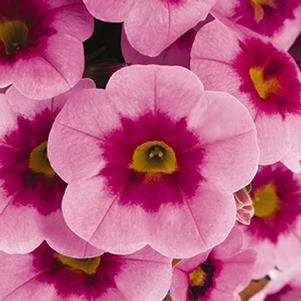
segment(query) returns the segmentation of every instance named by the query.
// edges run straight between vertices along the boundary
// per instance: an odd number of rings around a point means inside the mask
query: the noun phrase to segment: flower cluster
[[[301,299],[301,84],[300,62],[301,4],[299,0],[42,0],[0,0],[0,301],[92,301],[297,301]]]

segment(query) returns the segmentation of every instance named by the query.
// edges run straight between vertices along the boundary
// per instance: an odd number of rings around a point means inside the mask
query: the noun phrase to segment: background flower
[[[20,0],[0,0],[0,70],[1,74],[0,83],[0,87],[3,88],[12,84],[24,95],[30,98],[39,99],[43,99],[56,96],[72,88],[75,84],[79,82],[82,76],[84,67],[84,54],[82,42],[88,38],[93,32],[93,19],[88,13],[84,5],[81,0],[74,0],[52,1],[45,0],[41,1],[31,0],[26,1]]]
[[[250,226],[242,226],[244,232],[246,243],[250,248],[255,248],[258,254],[253,277],[258,279],[266,275],[275,267],[284,270],[292,266],[299,259],[301,247],[300,239],[301,231],[301,180],[300,175],[294,174],[280,163],[268,166],[261,166],[258,172],[251,183],[252,189],[250,194],[253,201],[254,211],[254,216],[251,220]]]
[[[192,50],[191,68],[204,83],[206,89],[213,89],[227,92],[238,98],[248,109],[255,123],[257,130],[261,164],[271,164],[281,160],[288,152],[291,145],[294,145],[299,151],[300,147],[297,136],[300,131],[301,101],[301,91],[300,72],[294,61],[287,53],[276,48],[270,42],[246,35],[232,27],[227,27],[218,21],[214,21],[201,28],[196,37]],[[210,39],[210,43],[205,42]]]
[[[152,56],[156,56],[170,45],[186,32],[191,29],[201,21],[205,20],[210,10],[217,0],[171,0],[153,0],[146,2],[142,2],[138,0],[122,0],[124,1],[109,0],[105,2],[100,0],[84,0],[85,4],[92,15],[101,20],[111,22],[124,22],[124,26],[127,37],[130,43],[136,50],[145,55]]]
[[[133,254],[125,256],[119,256],[103,253],[97,257],[82,259],[67,257],[50,248],[48,244],[44,243],[31,253],[22,255],[9,255],[1,252],[0,257],[2,264],[0,268],[1,277],[0,284],[0,300],[15,301],[27,300],[32,301],[40,300],[57,301],[65,300],[70,301],[87,301],[92,299],[96,301],[113,301],[145,300],[149,301],[162,300],[169,287],[171,279],[171,267],[170,260],[157,253],[148,247]]]
[[[214,8],[214,15],[221,20],[225,17],[237,23],[271,39],[273,43],[284,50],[288,50],[289,48],[300,33],[301,17],[301,6],[298,0],[237,0],[232,0],[226,1],[218,0]]]
[[[1,98],[0,162],[0,250],[12,253],[26,253],[31,251],[35,248],[45,239],[59,251],[71,256],[90,256],[99,254],[99,250],[91,246],[70,231],[64,221],[61,210],[61,204],[66,185],[55,173],[49,163],[47,156],[47,142],[50,129],[56,116],[69,96],[81,90],[95,86],[90,80],[82,80],[69,92],[52,99],[37,101],[22,96],[14,87],[10,87]]]
[[[234,228],[225,241],[209,252],[201,254],[189,259],[182,260],[173,267],[173,278],[170,293],[173,301],[186,301],[190,300],[199,301],[203,300],[212,301],[228,301],[239,300],[238,292],[247,285],[251,278],[252,269],[255,262],[256,254],[255,250],[248,250],[243,248],[243,238],[242,234],[238,229]]]

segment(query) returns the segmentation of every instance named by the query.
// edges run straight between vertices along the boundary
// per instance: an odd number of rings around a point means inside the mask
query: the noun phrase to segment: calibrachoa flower
[[[130,45],[123,29],[122,34],[121,45],[122,47],[122,52],[126,62],[130,64],[142,64],[149,65],[147,64],[173,65],[183,66],[184,67],[189,68],[190,64],[190,55],[193,42],[197,32],[194,28],[185,33],[172,44],[167,48],[161,52],[158,56],[154,57],[149,57],[141,54],[137,51]]]
[[[81,0],[66,0],[58,1],[44,0],[40,1],[34,0],[0,0],[0,88],[13,84],[22,94],[34,99],[43,99],[55,96],[70,89],[81,79],[84,66],[84,55],[82,42],[88,38],[92,33],[93,29],[93,19],[89,14]]]
[[[301,147],[298,135],[301,131],[301,93],[300,72],[294,60],[286,53],[274,47],[271,43],[257,38],[244,36],[241,32],[226,26],[216,20],[200,29],[193,46],[191,68],[199,77],[203,81],[206,88],[210,89],[226,91],[238,98],[248,109],[254,120],[257,130],[261,164],[271,164],[281,160],[289,151],[292,144],[300,153]]]
[[[36,101],[25,98],[13,87],[9,88],[5,95],[0,95],[1,102],[0,111],[0,213],[0,250],[8,252],[25,253],[31,251],[45,239],[58,250],[72,256],[93,255],[100,252],[72,233],[64,222],[60,207],[66,184],[55,173],[49,163],[47,156],[47,142],[50,129],[56,116],[65,102],[67,97],[85,88],[90,88],[96,86],[89,80],[83,80],[67,93],[52,99]]]
[[[301,179],[300,175],[294,174],[280,163],[274,165],[261,167],[252,182],[251,198],[252,198],[255,211],[254,217],[252,218],[250,226],[243,226],[247,246],[256,249],[258,253],[257,262],[254,272],[254,278],[260,278],[266,275],[272,268],[276,266],[281,269],[285,269],[296,262],[297,258],[300,258],[301,246]]]
[[[170,293],[173,301],[200,301],[204,300],[209,301],[227,301],[240,300],[238,294],[249,282],[251,278],[252,269],[256,258],[256,252],[253,250],[247,250],[243,248],[243,237],[240,231],[234,228],[226,240],[210,252],[203,253],[192,258],[182,260],[174,266],[172,282]]]
[[[124,30],[122,31],[121,42],[122,52],[126,62],[130,64],[142,64],[146,65],[150,64],[169,65],[175,65],[182,66],[188,68],[190,67],[190,56],[191,50],[197,31],[204,25],[214,20],[214,18],[209,14],[205,21],[200,22],[194,28],[190,29],[186,32],[167,48],[161,52],[158,56],[154,57],[149,57],[141,54],[132,47],[128,41],[127,37]]]
[[[21,301],[25,300],[32,301],[42,300],[53,301],[88,301],[92,300],[99,301],[160,301],[168,291],[171,279],[171,267],[170,260],[157,253],[148,247],[128,256],[118,256],[103,252],[100,256],[84,259],[78,259],[65,256],[50,248],[48,244],[44,243],[28,255],[11,255],[0,253],[1,264],[0,271],[2,276],[0,280],[0,299],[4,301]]]
[[[228,94],[217,92],[205,92],[201,83],[194,74],[185,68],[177,67],[143,66],[123,67],[115,73],[108,82],[106,90],[92,89],[84,91],[72,96],[72,100],[66,104],[54,123],[49,140],[49,157],[51,163],[59,175],[69,184],[63,200],[63,210],[66,221],[73,231],[92,244],[111,252],[124,253],[131,252],[149,244],[157,250],[171,257],[188,257],[209,249],[224,240],[233,226],[235,220],[236,208],[232,193],[244,186],[252,179],[257,168],[258,152],[254,125],[246,109],[234,98]]]
[[[286,50],[290,47],[299,34],[301,25],[301,4],[299,0],[229,0],[227,1],[219,0],[213,10],[217,12],[233,21],[250,29],[262,35],[264,35],[270,38],[280,47]]]
[[[301,262],[299,257],[299,261],[295,262],[294,267],[288,270],[279,273],[278,277],[274,279],[260,292],[250,299],[250,301],[297,301],[301,300]]]
[[[201,21],[206,19],[209,12],[217,0],[153,0],[149,1],[131,0],[124,0],[121,2],[118,0],[84,0],[88,9],[92,15],[101,20],[111,22],[124,22],[124,26],[126,34],[131,45],[138,51],[145,55],[152,56],[156,56],[170,45],[186,32],[191,29]]]

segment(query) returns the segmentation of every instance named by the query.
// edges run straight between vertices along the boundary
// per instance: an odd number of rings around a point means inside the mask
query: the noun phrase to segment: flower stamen
[[[273,8],[276,6],[275,1],[276,0],[250,0],[250,2],[254,9],[254,17],[256,22],[258,23],[262,21],[265,15],[264,6],[267,6]]]
[[[174,150],[164,142],[160,141],[149,141],[140,145],[136,148],[132,157],[132,161],[129,167],[140,173],[146,173],[147,175],[164,174],[171,174],[176,171],[177,166],[177,162]]]
[[[9,56],[10,55],[27,45],[28,39],[29,27],[23,22],[19,20],[6,20],[1,22],[0,23],[0,40],[3,44],[5,49],[5,54]]]
[[[34,148],[31,152],[29,158],[29,162],[28,166],[30,170],[37,173],[41,173],[48,177],[52,177],[55,176],[55,172],[52,168],[49,162],[47,155],[47,142],[43,142]]]
[[[96,274],[98,268],[101,262],[101,256],[97,257],[84,259],[78,259],[69,257],[56,253],[55,252],[55,256],[59,261],[59,262],[66,266],[72,271],[79,271],[83,272],[88,275],[91,275]]]
[[[268,217],[272,215],[277,211],[279,202],[279,198],[277,193],[276,188],[273,182],[271,182],[256,191],[253,198],[253,203],[255,212],[255,216],[262,218]]]
[[[265,78],[264,73],[264,69],[261,67],[251,67],[249,71],[249,75],[259,96],[264,100],[268,99],[271,95],[274,95],[278,93],[281,89],[281,85],[278,79],[274,77],[269,78]]]
[[[200,266],[196,268],[196,269],[189,273],[189,282],[190,286],[194,287],[199,286],[203,286],[205,283],[207,275],[205,271],[203,270],[201,266]]]

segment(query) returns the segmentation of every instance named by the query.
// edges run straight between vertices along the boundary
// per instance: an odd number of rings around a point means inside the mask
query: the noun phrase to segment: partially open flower
[[[170,293],[173,301],[200,301],[204,300],[209,301],[230,301],[239,299],[238,294],[243,287],[247,285],[251,278],[252,270],[256,256],[256,252],[252,250],[243,249],[243,238],[241,233],[238,229],[234,229],[225,241],[210,252],[201,254],[189,259],[182,260],[174,266],[173,273],[173,278]]]
[[[31,98],[38,99],[43,99],[55,96],[68,90],[81,80],[84,66],[84,55],[82,42],[92,34],[93,28],[93,19],[89,14],[81,0],[71,0],[55,1],[43,0],[39,1],[35,0],[0,0],[0,88],[6,87],[12,84],[24,95]]]
[[[225,93],[204,91],[201,83],[193,73],[182,67],[165,67],[153,66],[127,66],[113,74],[105,90],[90,89],[73,96],[71,101],[66,104],[54,123],[49,140],[49,154],[50,162],[61,177],[69,184],[63,200],[63,209],[65,218],[69,226],[80,236],[94,245],[111,252],[124,253],[131,252],[149,244],[155,249],[171,257],[188,257],[209,249],[225,239],[234,224],[236,209],[232,193],[248,184],[257,169],[258,152],[254,125],[246,109],[233,97]]]
[[[0,111],[0,220],[0,250],[11,253],[26,253],[34,249],[45,239],[49,244],[65,254],[69,254],[73,256],[96,255],[100,251],[90,246],[69,230],[64,221],[61,211],[61,204],[66,185],[55,173],[48,160],[47,153],[48,137],[53,121],[68,97],[81,89],[95,87],[91,81],[84,80],[79,83],[69,92],[52,99],[48,99],[37,102],[22,96],[14,87],[10,87],[4,95],[0,95],[1,102]]]

